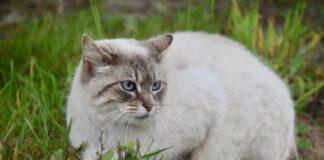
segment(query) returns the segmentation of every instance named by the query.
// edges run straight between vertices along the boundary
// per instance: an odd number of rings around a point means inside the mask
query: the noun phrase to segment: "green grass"
[[[320,68],[312,67],[306,60],[305,55],[314,53],[323,36],[323,32],[315,31],[302,21],[305,4],[295,3],[286,13],[282,24],[273,19],[267,19],[265,24],[261,24],[261,16],[256,5],[244,10],[234,0],[230,7],[223,10],[221,15],[215,15],[210,4],[215,4],[214,0],[206,0],[200,5],[195,5],[190,1],[187,9],[177,11],[167,18],[162,11],[148,15],[138,20],[131,15],[118,15],[114,13],[101,14],[101,19],[99,16],[100,12],[92,0],[92,10],[80,10],[67,15],[57,15],[53,13],[48,13],[39,17],[34,17],[14,26],[0,26],[2,30],[6,31],[0,42],[0,158],[7,159],[47,159],[52,158],[63,159],[77,159],[79,155],[75,150],[71,149],[68,143],[68,130],[65,124],[65,102],[74,69],[80,59],[80,43],[82,33],[87,33],[96,38],[132,37],[139,38],[146,38],[161,33],[172,32],[180,30],[200,30],[212,33],[223,33],[232,38],[241,42],[263,59],[265,63],[275,70],[289,84],[292,95],[295,99],[296,110],[301,114],[310,97],[324,88],[324,82],[319,79],[322,75]],[[309,141],[302,138],[298,145],[303,149],[307,149]]]

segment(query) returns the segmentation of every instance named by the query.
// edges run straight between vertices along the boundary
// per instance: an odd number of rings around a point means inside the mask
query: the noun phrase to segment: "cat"
[[[145,40],[127,39],[107,39],[95,41],[84,33],[82,39],[82,59],[76,70],[67,103],[67,123],[71,128],[69,139],[74,148],[84,145],[85,149],[82,154],[83,159],[98,159],[101,154],[114,149],[117,143],[123,143],[139,140],[141,145],[142,153],[149,147],[151,151],[172,147],[161,153],[166,159],[219,160],[285,160],[297,158],[294,130],[294,113],[293,104],[288,89],[281,79],[271,70],[260,62],[253,54],[240,44],[223,36],[210,34],[202,32],[178,32],[173,34],[163,35]]]

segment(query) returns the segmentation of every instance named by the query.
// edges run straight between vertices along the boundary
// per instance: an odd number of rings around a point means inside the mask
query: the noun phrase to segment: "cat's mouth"
[[[134,118],[139,119],[144,119],[149,117],[149,113],[147,112],[143,112],[145,113],[137,113],[133,115]]]

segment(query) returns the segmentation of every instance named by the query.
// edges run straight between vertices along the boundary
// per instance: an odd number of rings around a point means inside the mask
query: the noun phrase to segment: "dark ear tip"
[[[171,44],[173,40],[173,36],[170,34],[166,35],[165,35],[169,40],[168,46],[169,45]]]

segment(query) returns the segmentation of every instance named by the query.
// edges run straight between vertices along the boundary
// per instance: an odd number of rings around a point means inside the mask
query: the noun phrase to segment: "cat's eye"
[[[134,91],[136,88],[136,84],[134,82],[130,81],[125,81],[121,82],[121,85],[124,90],[129,91]]]
[[[160,89],[161,87],[161,82],[159,81],[155,81],[157,82],[153,82],[152,87],[152,91],[156,91]]]

